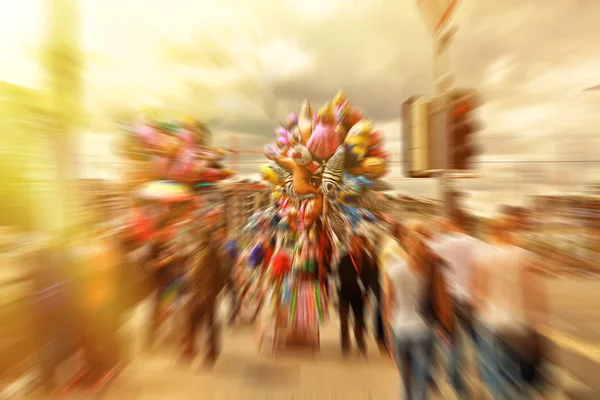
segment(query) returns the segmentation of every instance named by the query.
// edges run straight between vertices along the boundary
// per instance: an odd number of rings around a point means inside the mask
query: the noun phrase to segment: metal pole
[[[451,90],[454,84],[454,80],[450,72],[449,51],[449,47],[456,30],[455,28],[451,28],[434,36],[434,58],[433,62],[434,84],[434,90],[436,95],[441,100],[442,108],[442,115],[448,115],[449,104],[445,95]],[[453,207],[453,202],[451,198],[451,194],[453,190],[450,180],[447,180],[444,171],[449,168],[447,157],[443,157],[445,165],[441,165],[441,170],[439,179],[440,187],[440,194],[445,214],[448,215]],[[440,137],[435,138],[447,148],[448,128],[448,124],[445,119],[439,131]]]

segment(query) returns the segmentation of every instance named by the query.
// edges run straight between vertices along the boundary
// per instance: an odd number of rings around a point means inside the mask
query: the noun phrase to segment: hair
[[[417,233],[418,233],[426,239],[431,239],[433,235],[431,229],[423,223],[422,223],[416,227],[416,229]]]
[[[393,222],[392,225],[390,233],[395,238],[400,238],[404,236],[406,232],[406,228],[399,222]]]

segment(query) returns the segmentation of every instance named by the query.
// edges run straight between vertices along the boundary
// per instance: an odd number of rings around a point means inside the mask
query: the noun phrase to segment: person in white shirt
[[[474,261],[475,268],[472,283],[473,290],[475,323],[480,339],[480,356],[484,379],[494,399],[528,398],[527,376],[531,366],[535,366],[541,357],[540,342],[535,327],[542,323],[546,308],[546,294],[542,282],[532,268],[532,254],[516,245],[515,237],[518,233],[515,218],[509,215],[504,215],[492,222],[490,244],[479,249]]]
[[[394,350],[393,356],[397,363],[404,386],[406,399],[427,399],[427,383],[430,373],[430,359],[434,336],[433,334],[436,323],[448,335],[452,335],[453,329],[452,309],[441,272],[437,268],[438,259],[427,246],[424,238],[419,232],[418,226],[412,229],[396,230],[396,241],[386,243],[380,256],[384,274],[384,318],[390,340],[393,344]],[[407,251],[403,250],[402,242]]]
[[[455,339],[452,345],[448,374],[453,387],[457,394],[462,398],[467,397],[466,388],[462,379],[463,361],[465,353],[465,347],[469,340],[476,344],[476,337],[472,322],[472,300],[470,283],[473,266],[472,259],[478,246],[482,243],[465,232],[460,221],[445,219],[441,221],[442,233],[429,242],[431,249],[445,261],[444,274],[447,280],[456,315],[456,319],[458,324]]]

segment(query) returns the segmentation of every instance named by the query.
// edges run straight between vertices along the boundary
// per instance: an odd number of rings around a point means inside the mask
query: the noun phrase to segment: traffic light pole
[[[450,72],[449,48],[457,28],[452,27],[434,36],[434,58],[433,62],[434,82],[434,87],[435,93],[441,101],[442,113],[447,118],[450,106],[447,95],[454,86],[454,79]],[[449,169],[449,162],[447,154],[442,154],[441,163],[441,169],[439,173],[440,188],[440,192],[445,214],[449,215],[454,206],[454,186],[451,179],[447,179],[446,171]],[[447,148],[449,132],[448,131],[448,121],[443,121],[438,127],[436,140],[439,140],[443,144],[442,148]]]

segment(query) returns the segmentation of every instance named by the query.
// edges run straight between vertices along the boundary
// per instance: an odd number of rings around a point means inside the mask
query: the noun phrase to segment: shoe
[[[386,356],[390,356],[391,354],[391,353],[388,347],[385,343],[378,343],[378,347],[381,354],[381,355]]]
[[[342,349],[342,354],[343,358],[348,358],[348,357],[350,354],[350,346],[343,346]]]
[[[216,356],[207,356],[204,360],[202,364],[202,367],[205,369],[209,370],[213,369],[215,365],[217,360]]]
[[[187,364],[192,362],[195,358],[196,356],[196,352],[192,351],[194,350],[184,350],[179,354],[178,361],[182,362]]]
[[[358,350],[361,357],[366,359],[367,357],[368,359],[367,353],[368,355],[366,347],[359,347],[359,349]]]

